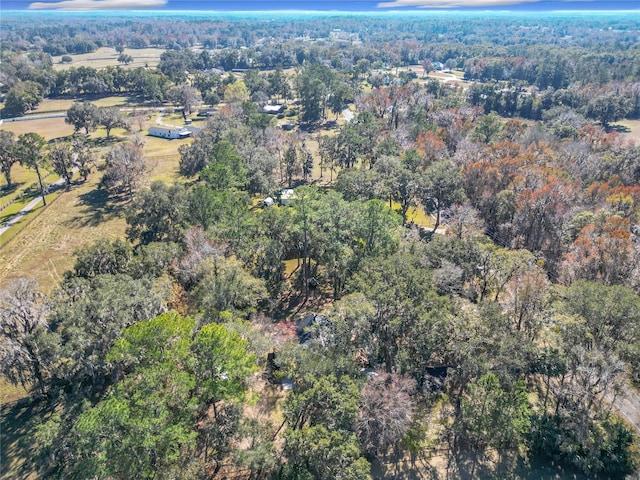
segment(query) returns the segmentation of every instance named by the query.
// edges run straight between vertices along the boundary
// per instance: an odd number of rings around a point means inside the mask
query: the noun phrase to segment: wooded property
[[[0,436],[1,479],[157,479],[336,480],[444,478],[635,478],[640,470],[640,21],[639,12],[561,12],[397,11],[407,2],[382,2],[375,12],[159,12],[149,11],[75,12],[4,11],[0,20]]]

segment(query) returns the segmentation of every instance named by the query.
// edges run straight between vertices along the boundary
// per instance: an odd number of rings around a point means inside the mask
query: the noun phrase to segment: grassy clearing
[[[44,211],[45,207],[43,203],[39,202],[33,209],[22,216],[18,222],[14,224],[11,228],[0,236],[0,247],[6,245],[24,229],[42,212]],[[0,223],[8,220],[20,211],[31,199],[26,200],[28,201],[21,202],[17,202],[3,212],[0,218]],[[54,202],[63,192],[62,190],[57,190],[52,193],[46,195],[47,206]],[[36,192],[33,197],[37,196]]]
[[[35,208],[20,218],[21,219],[17,222],[8,230],[0,236],[0,248],[9,243],[13,239],[18,236],[21,231],[27,227],[32,220],[36,218],[43,206],[39,204],[39,206]],[[24,275],[18,275],[21,276],[31,276],[25,272]]]
[[[133,57],[133,62],[127,65],[122,64],[118,62],[119,53],[112,48],[106,47],[101,47],[94,52],[85,54],[71,55],[73,62],[66,64],[62,64],[61,61],[62,56],[53,57],[53,68],[56,70],[66,70],[75,67],[85,66],[98,69],[110,66],[121,66],[122,68],[151,67],[156,67],[160,60],[161,54],[165,52],[165,49],[157,48],[133,49],[125,49],[124,53]]]
[[[185,122],[182,113],[178,112],[174,112],[172,113],[166,114],[162,116],[162,122],[169,125],[183,126]]]
[[[12,168],[11,172],[12,182],[12,189],[7,191],[6,187],[7,185],[5,177],[0,175],[0,208],[7,202],[12,200],[21,194],[24,190],[37,181],[37,176],[35,172],[16,163]]]
[[[29,115],[38,115],[55,112],[63,112],[67,110],[77,101],[89,101],[94,104],[101,107],[122,106],[126,106],[130,105],[129,101],[129,97],[116,95],[93,99],[84,97],[76,99],[72,98],[54,99],[44,99],[35,109],[31,111]]]
[[[617,127],[621,127],[620,129],[623,136],[624,137],[637,143],[635,144],[640,144],[640,120],[623,120],[615,123],[613,128]]]
[[[407,222],[410,223],[412,222],[418,226],[428,228],[433,228],[434,223],[432,218],[424,212],[422,208],[414,207],[410,207],[407,213]],[[392,202],[392,208],[399,213],[401,208],[397,202]]]
[[[68,110],[73,104],[75,100],[73,99],[68,99],[45,99],[39,103],[37,107],[30,112],[30,114],[37,115],[54,112],[62,112]]]
[[[122,213],[123,205],[115,203],[101,190],[96,189],[102,173],[95,172],[87,183],[75,185],[70,192],[61,191],[55,192],[47,197],[49,204],[46,209],[39,205],[0,238],[0,286],[24,274],[37,279],[45,290],[50,290],[60,281],[62,273],[73,265],[73,251],[80,246],[91,243],[100,238],[120,238],[124,236],[125,224]],[[145,151],[151,162],[150,180],[175,181],[178,177],[179,156],[177,148],[193,140],[168,140],[145,136],[146,143]],[[62,133],[72,133],[73,128],[65,124],[63,119],[57,118],[10,124],[12,130],[21,133],[28,130],[17,128],[27,124],[44,127],[35,129],[50,138],[55,138]],[[14,171],[14,181],[22,186],[0,197],[4,201],[9,201],[35,182],[35,174],[20,167]],[[96,158],[101,158],[108,145],[127,137],[130,133],[120,129],[113,129],[111,142],[105,142],[106,133],[103,128],[91,133],[90,138],[105,147],[96,149]],[[19,211],[30,200],[26,198],[12,204],[0,213],[3,221]],[[52,176],[47,179],[48,184],[56,177]]]
[[[3,123],[1,129],[10,131],[17,135],[20,135],[25,133],[36,132],[48,140],[66,137],[72,135],[74,131],[73,126],[66,124],[64,118],[60,117],[56,118],[52,118]]]
[[[181,145],[189,144],[194,140],[190,139],[175,139],[171,140],[148,136],[144,136],[145,143],[144,152],[150,160],[151,166],[150,181],[163,181],[167,183],[172,183],[179,180],[179,155],[178,150]]]
[[[12,402],[22,399],[28,396],[28,392],[21,386],[14,386],[7,380],[2,376],[0,376],[0,405],[5,405]]]
[[[40,195],[40,191],[37,182],[37,177],[33,182],[17,184],[7,197],[0,199],[0,224],[11,219],[15,215],[21,211],[26,205]],[[59,176],[53,174],[45,178],[45,184],[50,184],[58,180]],[[47,201],[56,197],[60,191],[56,191],[46,196]],[[0,238],[0,245],[6,242],[8,233],[4,233]],[[26,218],[23,218],[19,223],[15,225],[15,229],[19,229],[19,225],[24,225]]]
[[[71,268],[74,261],[73,252],[80,246],[92,243],[101,238],[114,239],[123,237],[126,225],[123,216],[124,205],[109,199],[105,191],[96,189],[101,173],[94,173],[86,183],[75,185],[70,192],[59,192],[57,198],[44,209],[38,206],[38,215],[30,219],[29,226],[16,233],[12,228],[2,236],[13,235],[0,249],[0,286],[5,285],[10,281],[23,275],[27,275],[37,279],[44,290],[49,291],[60,282],[63,272]]]
[[[0,213],[0,224],[8,220],[16,214],[20,212],[36,195],[26,195],[25,198],[21,198],[20,200],[16,201],[4,209]]]
[[[283,262],[285,267],[285,271],[284,273],[286,278],[289,278],[299,267],[300,269],[301,260],[299,259],[289,259],[291,260],[286,260]]]
[[[126,106],[130,106],[129,97],[123,96],[110,96],[91,101],[96,105],[100,107]]]

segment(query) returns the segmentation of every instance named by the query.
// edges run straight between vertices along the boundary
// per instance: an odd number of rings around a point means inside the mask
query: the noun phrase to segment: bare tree
[[[412,397],[415,386],[414,380],[394,373],[387,373],[380,371],[374,374],[369,380],[362,391],[359,410],[355,428],[364,450],[371,456],[384,455],[404,437],[410,427],[415,409],[415,402]]]
[[[447,225],[448,232],[453,236],[461,240],[472,238],[481,234],[484,229],[484,222],[480,217],[478,212],[468,201],[461,204],[455,204],[443,211],[443,216]]]
[[[19,383],[26,387],[35,384],[41,394],[45,394],[45,385],[46,363],[43,350],[38,344],[38,337],[48,329],[47,318],[49,311],[49,306],[43,293],[39,292],[37,283],[33,279],[20,278],[9,285],[7,289],[0,291],[0,370],[13,385]]]
[[[555,383],[550,383],[550,387],[556,401],[555,408],[556,413],[575,415],[579,414],[585,417],[593,417],[608,412],[606,405],[611,403],[624,383],[625,365],[614,352],[595,349],[587,349],[580,345],[576,345],[568,351],[567,370]]]
[[[133,194],[142,184],[148,169],[146,157],[143,154],[141,147],[132,143],[127,143],[123,144],[119,144],[110,149],[105,158],[106,165],[102,183],[108,189],[117,193],[125,193],[129,199],[133,198]]]
[[[214,259],[213,263],[225,254],[226,246],[214,244],[206,238],[205,231],[201,228],[197,227],[186,231],[184,235],[185,254],[176,262],[172,266],[172,271],[178,280],[186,289],[190,289],[200,281],[206,272],[202,267],[203,263],[208,259]]]
[[[137,127],[139,132],[141,132],[146,128],[146,124],[150,117],[147,111],[143,110],[138,110],[134,109],[130,115],[131,120]]]

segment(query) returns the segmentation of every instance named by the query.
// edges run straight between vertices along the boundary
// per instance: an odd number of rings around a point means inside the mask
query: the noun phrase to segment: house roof
[[[265,105],[263,108],[263,110],[267,113],[276,113],[280,112],[283,108],[283,105]]]

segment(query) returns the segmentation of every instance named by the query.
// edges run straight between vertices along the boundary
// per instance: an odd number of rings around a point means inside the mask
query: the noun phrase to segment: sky
[[[355,11],[366,11],[443,9],[450,10],[476,10],[549,11],[565,10],[574,11],[603,10],[633,10],[640,11],[640,0],[465,0],[292,0],[48,0],[35,2],[28,0],[2,0],[0,9],[5,10],[92,10],[129,9],[231,11],[247,10],[254,11],[288,10]]]

